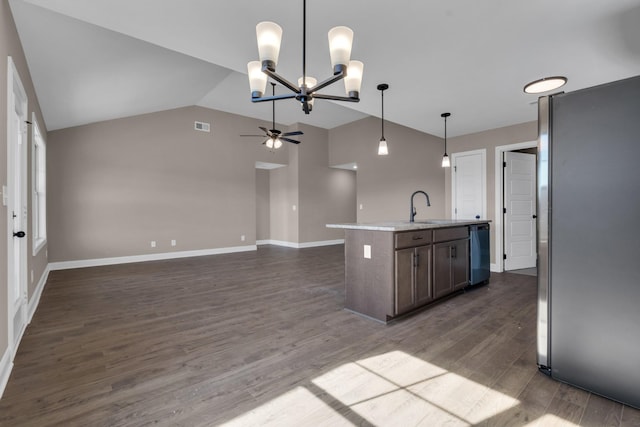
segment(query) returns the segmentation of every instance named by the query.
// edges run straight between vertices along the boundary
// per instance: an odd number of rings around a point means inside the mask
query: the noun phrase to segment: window
[[[38,252],[46,243],[47,236],[46,219],[46,144],[40,130],[34,113],[32,119],[32,178],[33,196],[32,201],[33,223],[33,255],[35,256]]]

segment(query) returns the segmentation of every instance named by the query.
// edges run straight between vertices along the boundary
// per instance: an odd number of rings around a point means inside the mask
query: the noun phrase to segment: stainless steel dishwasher
[[[470,225],[470,285],[476,285],[484,283],[488,281],[490,277],[490,253],[489,230],[489,224]]]

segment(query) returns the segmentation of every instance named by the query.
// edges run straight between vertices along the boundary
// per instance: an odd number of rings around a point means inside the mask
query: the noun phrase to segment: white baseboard
[[[0,360],[0,398],[1,398],[8,382],[11,372],[13,365],[10,355],[10,350],[8,347]]]
[[[260,240],[255,243],[259,246],[264,245],[272,245],[281,246],[299,249],[306,248],[325,246],[344,244],[344,239],[339,239],[335,240],[331,240],[310,242],[306,242],[300,243],[284,241],[274,240]]]
[[[50,267],[48,264],[40,279],[32,296],[29,301],[28,306],[28,314],[27,324],[30,324],[38,305],[50,272]]]
[[[490,271],[493,272],[502,272],[499,269],[497,264],[493,263],[491,263],[490,266]]]
[[[172,259],[179,258],[202,256],[241,252],[252,251],[258,250],[256,245],[248,245],[246,246],[228,247],[222,248],[198,250],[172,252],[152,254],[130,256],[106,258],[92,259],[71,261],[55,262],[49,263],[50,271],[79,268],[121,264]]]

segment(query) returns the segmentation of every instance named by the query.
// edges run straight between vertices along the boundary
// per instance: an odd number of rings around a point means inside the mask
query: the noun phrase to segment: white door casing
[[[27,317],[27,239],[18,237],[13,234],[21,231],[26,233],[27,219],[27,131],[28,110],[27,96],[12,59],[8,56],[8,64],[7,147],[7,185],[4,190],[9,194],[3,194],[3,200],[7,205],[8,259],[8,288],[8,334],[11,358],[15,357],[18,345],[26,327]]]
[[[486,210],[486,149],[451,154],[452,198],[452,206],[451,215],[453,219],[486,219],[487,215]]]
[[[536,222],[535,218],[536,210],[536,156],[533,154],[513,152],[504,152],[504,225],[505,261],[504,266],[505,270],[511,270],[536,267]]]

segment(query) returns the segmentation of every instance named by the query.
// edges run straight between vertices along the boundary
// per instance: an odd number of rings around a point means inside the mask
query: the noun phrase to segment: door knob
[[[21,238],[25,237],[26,233],[23,231],[17,231],[19,232],[14,232],[13,235],[15,237]]]
[[[533,219],[536,219],[537,217],[538,216],[534,214],[533,216],[532,214]]]
[[[480,219],[480,215],[476,215],[475,217],[476,219]]]

